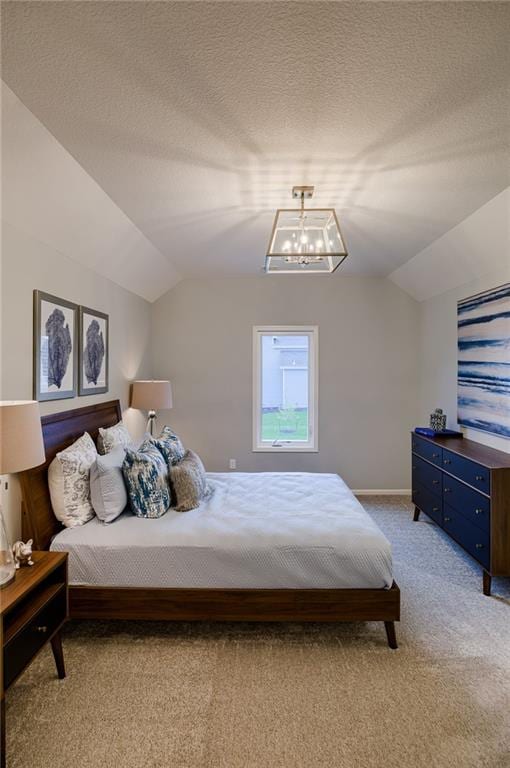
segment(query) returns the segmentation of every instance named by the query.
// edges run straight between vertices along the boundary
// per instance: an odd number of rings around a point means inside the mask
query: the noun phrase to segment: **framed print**
[[[510,438],[510,282],[487,291],[469,297],[458,302],[458,422],[467,427],[488,432],[506,438]]]
[[[35,289],[34,294],[34,328],[33,351],[34,383],[34,399],[41,401],[76,397],[77,365],[78,312],[78,305]]]
[[[109,320],[108,315],[95,310],[80,306],[79,311],[79,396],[104,393],[108,391],[109,326]]]

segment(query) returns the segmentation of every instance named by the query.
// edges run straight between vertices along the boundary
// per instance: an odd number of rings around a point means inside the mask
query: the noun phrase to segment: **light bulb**
[[[316,246],[317,250],[322,250],[323,246],[324,245],[322,240],[320,239],[319,238],[316,242]]]
[[[303,244],[306,244],[308,241],[308,237],[304,234],[302,234],[300,238],[300,242]]]
[[[283,250],[289,250],[291,246],[291,242],[288,240],[284,242],[283,246]]]

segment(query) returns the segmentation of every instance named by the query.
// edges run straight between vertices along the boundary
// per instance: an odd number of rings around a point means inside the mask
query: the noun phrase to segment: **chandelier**
[[[314,191],[314,186],[293,186],[292,191],[293,198],[300,199],[300,209],[277,209],[265,262],[265,272],[270,273],[288,274],[309,273],[323,273],[328,274],[334,272],[345,259],[347,254],[335,211],[334,209],[312,209],[304,207],[304,200],[312,198]]]

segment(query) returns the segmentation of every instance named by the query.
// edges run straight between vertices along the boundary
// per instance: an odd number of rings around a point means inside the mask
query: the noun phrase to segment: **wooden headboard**
[[[110,427],[122,419],[119,400],[111,401],[45,416],[41,418],[46,460],[41,466],[23,472],[19,474],[22,492],[22,535],[24,540],[32,538],[34,542],[33,548],[39,550],[49,549],[52,537],[63,527],[55,517],[52,509],[48,486],[47,473],[49,465],[57,453],[67,447],[86,431],[90,434],[93,440],[97,441],[99,427]]]

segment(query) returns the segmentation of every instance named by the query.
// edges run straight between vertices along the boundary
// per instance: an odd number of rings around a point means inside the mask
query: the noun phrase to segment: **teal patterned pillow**
[[[185,453],[185,449],[180,439],[169,426],[164,426],[158,438],[152,438],[152,442],[159,450],[165,459],[168,466],[177,464],[179,462],[184,458]]]
[[[168,469],[164,459],[157,447],[149,440],[145,440],[137,451],[127,449],[122,468],[132,509],[136,516],[147,518],[159,518],[169,509],[171,500],[168,479]]]

